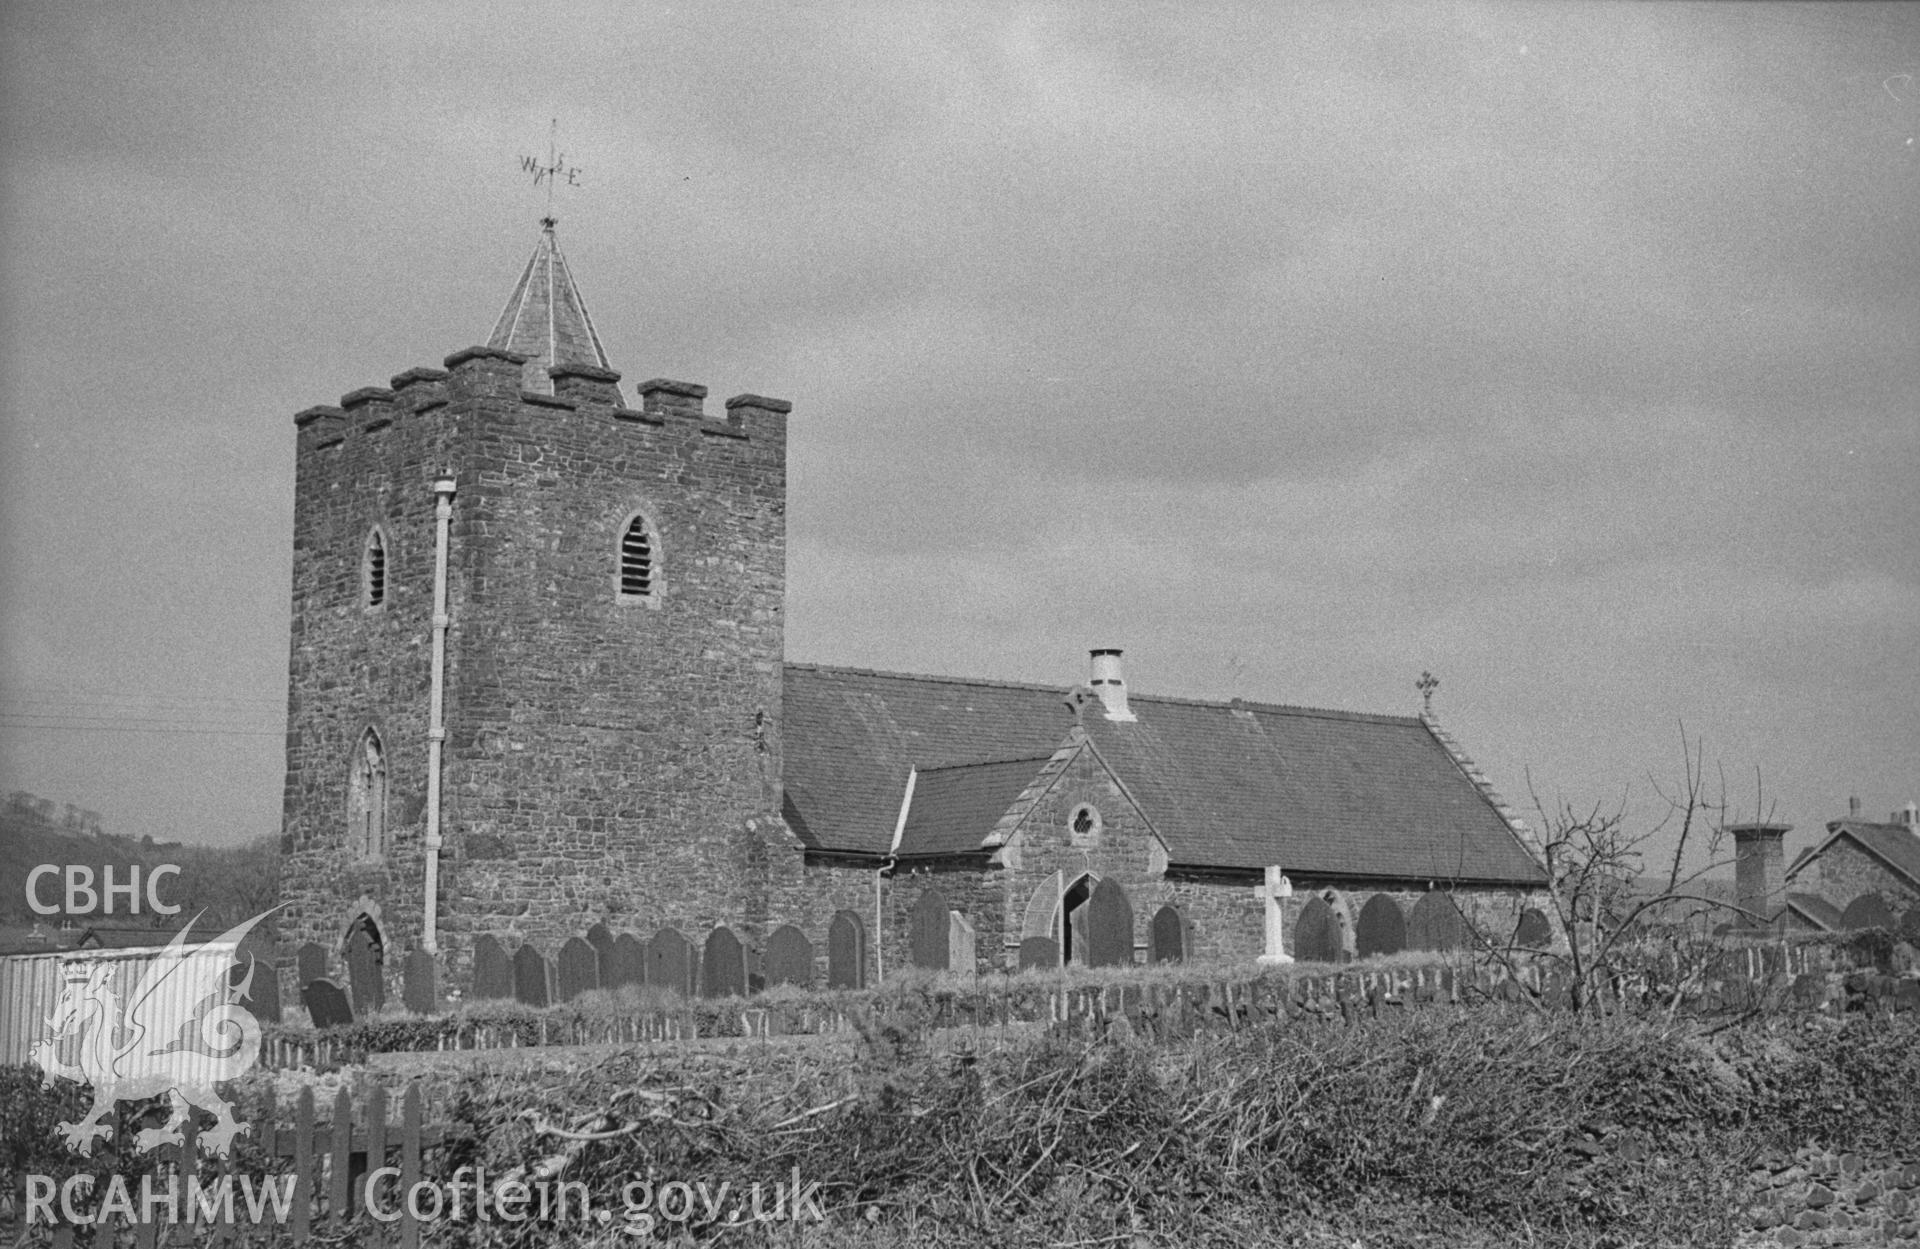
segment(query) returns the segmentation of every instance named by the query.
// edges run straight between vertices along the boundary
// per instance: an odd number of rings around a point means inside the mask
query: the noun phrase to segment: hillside
[[[133,868],[139,867],[142,893],[139,914],[129,914],[125,897],[114,898],[114,913],[72,916],[77,923],[118,928],[155,926],[170,930],[199,911],[207,912],[198,927],[204,931],[209,924],[229,925],[274,905],[277,847],[271,838],[235,847],[192,846],[119,837],[98,831],[76,831],[50,821],[28,804],[13,803],[0,811],[0,928],[60,922],[59,918],[34,914],[26,894],[27,878],[38,864],[85,865],[93,869],[97,886],[105,868],[112,866],[117,882],[128,879]],[[145,898],[148,874],[163,863],[179,866],[179,876],[163,880],[159,892],[162,902],[183,908],[178,916],[153,916]],[[63,886],[44,878],[38,887],[42,904],[62,901]]]

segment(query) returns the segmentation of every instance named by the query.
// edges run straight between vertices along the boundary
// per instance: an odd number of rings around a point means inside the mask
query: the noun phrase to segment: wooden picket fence
[[[409,1086],[402,1100],[399,1123],[388,1123],[386,1090],[375,1086],[367,1098],[357,1126],[349,1093],[343,1088],[335,1097],[330,1120],[318,1121],[312,1088],[303,1089],[292,1106],[290,1120],[269,1101],[251,1121],[253,1139],[269,1157],[285,1161],[267,1177],[249,1176],[252,1184],[293,1182],[284,1215],[269,1201],[264,1221],[253,1223],[241,1177],[226,1160],[201,1156],[192,1124],[185,1127],[183,1144],[161,1146],[152,1182],[156,1190],[177,1193],[179,1219],[162,1216],[133,1223],[134,1244],[142,1249],[174,1245],[244,1246],[272,1239],[299,1245],[313,1241],[338,1242],[352,1230],[360,1244],[417,1249],[423,1225],[408,1211],[407,1193],[423,1178],[422,1153],[443,1143],[442,1129],[424,1126],[419,1086]],[[218,1184],[223,1174],[231,1186],[231,1202],[214,1222],[196,1222],[189,1198],[191,1183]],[[63,1223],[53,1230],[53,1249],[119,1244],[117,1230],[103,1224],[86,1229]],[[372,1169],[397,1166],[400,1176],[381,1185],[377,1198],[384,1212],[401,1216],[393,1221],[376,1220],[365,1208],[365,1178]],[[130,1187],[135,1209],[140,1209],[141,1195],[137,1180]],[[98,1186],[90,1201],[100,1201]]]

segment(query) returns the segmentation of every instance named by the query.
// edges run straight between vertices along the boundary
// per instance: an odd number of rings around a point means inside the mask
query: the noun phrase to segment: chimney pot
[[[1090,650],[1090,672],[1089,683],[1102,702],[1105,709],[1105,718],[1111,721],[1130,722],[1137,720],[1128,707],[1126,688],[1121,669],[1121,650],[1116,648],[1102,648]]]
[[[1861,801],[1857,796],[1849,797],[1848,807],[1849,818],[1858,819],[1861,809]]]

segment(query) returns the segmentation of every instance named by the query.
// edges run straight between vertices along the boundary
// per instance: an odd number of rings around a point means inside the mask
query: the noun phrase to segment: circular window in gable
[[[1090,804],[1082,803],[1075,807],[1069,819],[1072,843],[1076,846],[1088,846],[1096,841],[1102,828],[1102,821],[1098,810]]]

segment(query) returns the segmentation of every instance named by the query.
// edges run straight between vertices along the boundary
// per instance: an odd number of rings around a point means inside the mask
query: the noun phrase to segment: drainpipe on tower
[[[436,921],[440,848],[443,843],[441,832],[441,788],[442,756],[445,731],[443,717],[444,697],[445,638],[450,619],[447,612],[447,575],[450,521],[456,482],[448,478],[434,482],[436,527],[431,644],[431,663],[425,845],[426,853],[423,909],[422,946],[430,955],[438,950]]]

